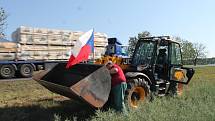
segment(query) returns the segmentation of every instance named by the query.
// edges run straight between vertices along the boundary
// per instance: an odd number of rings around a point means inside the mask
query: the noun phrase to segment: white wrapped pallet
[[[21,34],[32,33],[33,33],[33,28],[31,27],[21,26],[21,27],[17,29]]]
[[[25,51],[47,51],[48,50],[48,46],[46,45],[20,45],[19,49],[18,47],[17,50],[18,52]]]
[[[48,46],[48,50],[51,51],[66,51],[70,50],[71,51],[72,50],[72,46]]]
[[[73,40],[73,36],[74,36],[72,32],[68,33],[70,34],[62,34],[62,44],[65,45],[75,45],[73,44],[77,41],[74,39]]]
[[[20,45],[19,49],[18,47],[17,50],[18,52],[23,51],[65,51],[72,50],[72,46],[55,46],[47,45],[49,46],[45,45]]]
[[[30,34],[37,35],[47,35],[48,31],[47,29],[41,28],[32,28],[33,30],[34,31]]]
[[[20,60],[48,60],[48,52],[46,51],[22,51],[18,53],[17,54],[17,59]]]
[[[16,50],[17,44],[13,42],[0,42],[0,51],[1,53],[5,53],[16,52]],[[1,56],[1,55],[0,54],[0,56]]]
[[[26,34],[21,34],[17,36],[21,37],[19,39],[18,38],[16,42],[23,44],[33,44],[34,39],[32,35]]]
[[[72,50],[72,46],[48,46],[48,50],[51,51],[65,51]]]
[[[62,31],[60,30],[52,29],[48,29],[48,34],[51,35],[60,35]]]
[[[55,45],[62,45],[63,44],[62,41],[62,36],[60,35],[55,35],[53,36],[48,36],[48,44]]]
[[[46,51],[23,51],[18,53],[19,60],[67,60],[69,59],[71,50],[48,50]]]
[[[16,48],[0,48],[0,53],[15,53],[17,50]],[[1,54],[0,55],[1,57]]]
[[[15,60],[16,56],[16,53],[12,52],[6,52],[4,53],[0,53],[0,60]]]
[[[100,58],[101,56],[105,54],[106,49],[102,47],[95,47],[95,51],[94,49],[96,58]]]
[[[12,42],[1,42],[0,44],[0,48],[16,48],[17,44],[16,46],[16,43]]]
[[[49,43],[46,39],[40,38],[35,38],[34,37],[33,42],[32,44],[36,45],[37,44],[42,44],[47,45]]]
[[[97,42],[106,42],[107,44],[107,41],[108,43],[107,38],[96,38],[95,36],[94,41]]]
[[[107,38],[107,35],[105,34],[96,32],[95,35],[94,33],[95,38]]]
[[[65,51],[49,51],[48,55],[48,59],[51,60],[58,60],[62,59],[63,55],[63,52]]]
[[[103,47],[105,48],[108,44],[109,43],[104,43],[94,42],[95,47],[96,46]]]

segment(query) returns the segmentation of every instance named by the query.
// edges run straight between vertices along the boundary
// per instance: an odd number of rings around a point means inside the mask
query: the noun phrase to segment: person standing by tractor
[[[125,104],[125,91],[127,87],[126,79],[124,74],[122,70],[117,64],[113,64],[112,61],[110,61],[106,63],[106,66],[109,71],[112,78],[111,79],[111,94],[113,101],[113,107],[116,111],[121,112],[127,114],[127,110]]]

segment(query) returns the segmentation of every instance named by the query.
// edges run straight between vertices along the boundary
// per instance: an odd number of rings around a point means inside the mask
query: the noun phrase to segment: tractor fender
[[[129,72],[125,73],[126,78],[131,78],[140,77],[144,77],[142,78],[146,79],[146,82],[147,80],[150,85],[152,84],[152,83],[150,79],[146,74],[139,72]]]

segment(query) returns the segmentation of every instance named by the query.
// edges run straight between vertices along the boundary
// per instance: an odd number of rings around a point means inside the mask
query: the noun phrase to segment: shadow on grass
[[[56,115],[57,117],[57,118],[63,120],[63,121],[67,119],[72,120],[85,120],[89,118],[94,115],[95,115],[95,109],[87,105],[81,104],[78,103],[70,100],[56,101],[55,101],[52,99],[42,99],[44,100],[40,100],[35,104],[23,106],[16,106],[0,108],[0,121],[52,121],[56,120]]]

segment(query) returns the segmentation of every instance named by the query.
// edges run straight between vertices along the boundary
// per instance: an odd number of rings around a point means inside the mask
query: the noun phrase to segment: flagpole
[[[93,39],[93,63],[95,63],[95,42],[94,39],[95,40],[94,36],[95,38],[94,33],[94,27],[93,30],[93,37],[94,35]]]
[[[95,54],[93,49],[93,63],[95,63]]]

